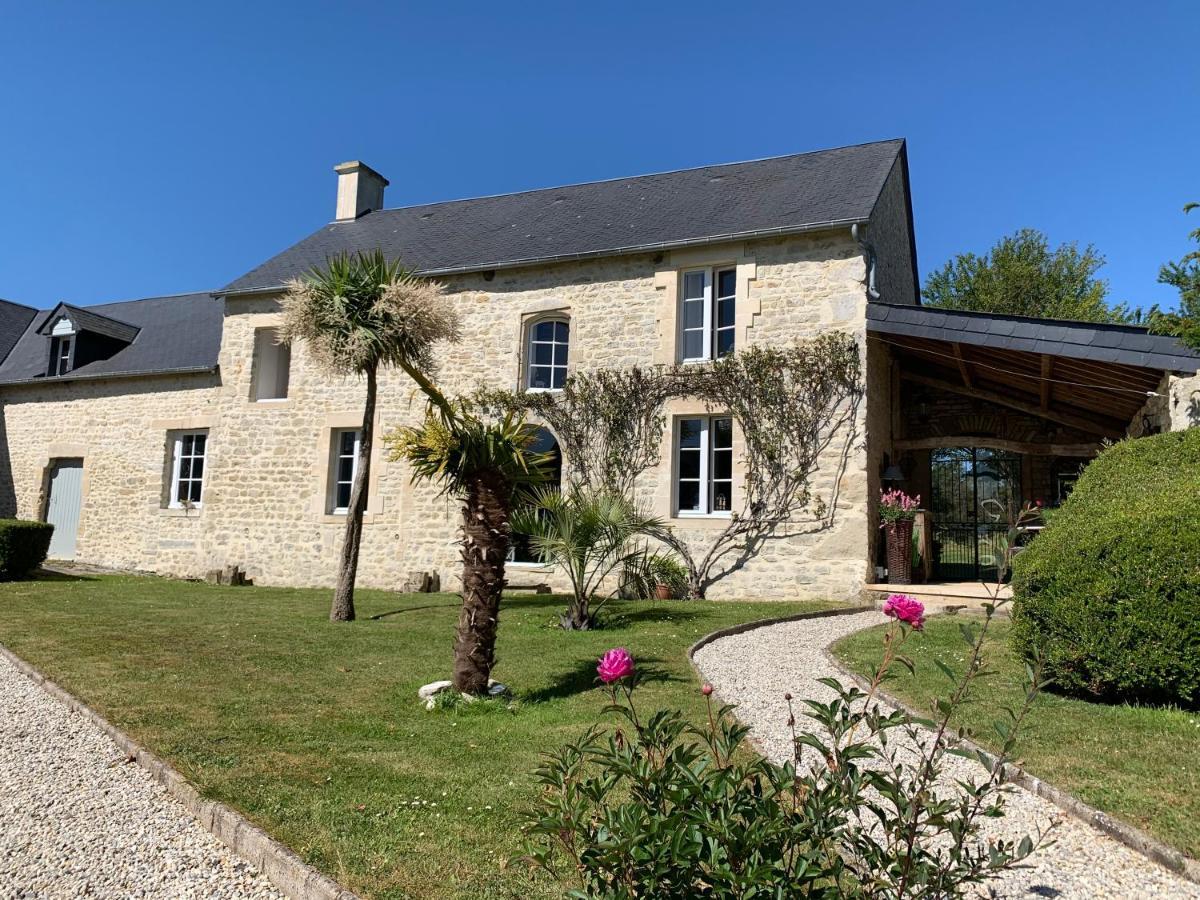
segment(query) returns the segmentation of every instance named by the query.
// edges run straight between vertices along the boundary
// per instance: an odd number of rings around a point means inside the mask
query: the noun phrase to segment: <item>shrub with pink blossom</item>
[[[898,489],[890,489],[880,491],[879,514],[881,525],[886,525],[897,521],[914,519],[916,510],[920,507],[920,495],[909,495]]]

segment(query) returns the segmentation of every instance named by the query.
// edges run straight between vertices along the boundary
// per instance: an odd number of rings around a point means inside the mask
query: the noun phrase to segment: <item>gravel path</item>
[[[834,695],[817,678],[840,675],[823,652],[831,643],[854,631],[886,621],[878,611],[859,614],[810,619],[770,626],[717,640],[695,653],[695,663],[725,702],[737,704],[739,717],[753,729],[753,737],[767,756],[780,762],[792,756],[784,693],[827,701]],[[1002,820],[988,821],[984,832],[1017,837],[1059,820],[1053,835],[1054,845],[1038,850],[1030,860],[1031,868],[1007,873],[991,885],[998,897],[1011,898],[1157,898],[1200,898],[1200,886],[1177,876],[1101,832],[1066,815],[1054,805],[1018,787],[1006,798],[1007,814]],[[947,757],[947,766],[957,778],[984,774],[980,765],[958,757]]]
[[[219,898],[284,898],[268,881],[211,835],[143,769],[129,761],[99,729],[52,698],[0,658],[0,898]]]

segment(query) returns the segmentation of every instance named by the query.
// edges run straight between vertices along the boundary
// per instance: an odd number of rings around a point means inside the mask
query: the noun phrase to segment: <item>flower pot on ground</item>
[[[897,489],[880,492],[879,512],[881,527],[886,533],[888,566],[888,582],[892,584],[913,584],[912,549],[912,540],[914,520],[920,501],[919,495],[911,496]]]
[[[672,599],[674,593],[671,585],[666,583],[658,582],[655,587],[655,598],[659,600],[668,600]]]

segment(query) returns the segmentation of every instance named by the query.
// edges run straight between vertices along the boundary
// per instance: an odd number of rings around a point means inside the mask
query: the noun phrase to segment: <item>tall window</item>
[[[172,508],[201,505],[206,457],[207,431],[175,432],[172,438],[172,469],[170,493],[168,506]]]
[[[61,336],[51,338],[51,357],[49,374],[53,376],[65,375],[71,371],[72,365],[72,354],[74,343],[74,336]]]
[[[354,479],[357,473],[360,438],[360,431],[355,429],[339,429],[332,432],[332,475],[330,483],[329,511],[335,514],[343,514],[348,511]]]
[[[736,268],[709,268],[685,271],[682,275],[680,312],[680,356],[683,361],[704,361],[721,358],[733,352],[735,343],[736,287]]]
[[[559,390],[564,386],[567,372],[570,326],[566,319],[542,319],[532,324],[529,331],[528,373],[526,387],[532,391]]]
[[[552,455],[552,460],[549,477],[542,487],[561,489],[562,475],[562,455],[558,442],[552,433],[546,428],[539,428],[529,448],[534,453],[548,453]],[[542,562],[538,554],[533,551],[528,536],[515,531],[511,536],[508,562],[538,564]]]
[[[255,329],[253,388],[253,397],[258,402],[284,399],[288,396],[290,361],[290,346],[279,342],[279,331],[274,328]]]
[[[676,510],[679,516],[714,515],[728,515],[732,509],[732,464],[733,460],[732,421],[731,417],[688,417],[677,419],[675,479]]]

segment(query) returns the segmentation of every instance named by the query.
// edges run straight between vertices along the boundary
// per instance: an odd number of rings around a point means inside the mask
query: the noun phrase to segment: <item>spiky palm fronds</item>
[[[416,276],[398,262],[388,261],[381,251],[332,256],[324,267],[313,268],[305,277],[291,281],[280,302],[284,313],[282,336],[286,342],[303,341],[317,365],[330,374],[361,374],[373,367],[397,365],[408,371],[431,372],[433,363],[432,348],[437,342],[457,340],[460,326],[454,309],[443,300],[444,285]]]
[[[405,460],[411,465],[413,481],[427,481],[438,484],[444,494],[463,498],[471,479],[481,472],[488,471],[499,473],[515,492],[544,480],[553,455],[530,450],[538,430],[536,426],[522,421],[511,413],[498,420],[489,420],[477,414],[466,401],[457,401],[441,406],[433,403],[420,426],[398,428],[386,437],[392,461]]]

